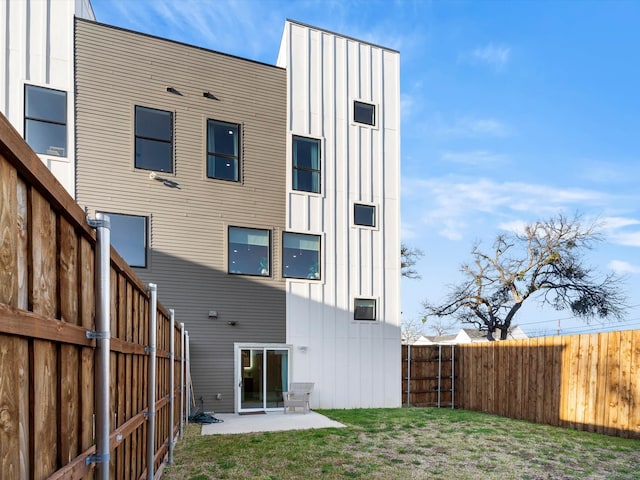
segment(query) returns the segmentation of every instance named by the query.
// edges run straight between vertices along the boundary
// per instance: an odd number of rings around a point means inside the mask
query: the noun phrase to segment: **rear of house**
[[[65,68],[65,112],[66,164],[73,166],[61,176],[82,207],[111,215],[113,245],[145,282],[157,283],[160,298],[188,328],[191,336],[191,359],[194,395],[206,410],[243,412],[282,408],[282,393],[291,381],[315,383],[311,408],[395,407],[400,405],[400,303],[399,176],[400,169],[399,52],[293,21],[286,21],[277,65],[270,65],[94,22],[92,13],[73,19],[73,0],[51,4],[58,34],[70,37],[65,65],[45,61],[54,79],[58,68]],[[15,59],[5,59],[5,76],[15,90],[29,89],[30,80],[14,67]],[[27,99],[21,97],[12,122],[24,125],[27,120]],[[47,12],[45,3],[31,5],[30,18],[14,16],[10,26]],[[8,9],[22,11],[21,2],[10,0]],[[121,285],[112,285],[115,309]],[[50,120],[38,118],[39,125],[49,126]]]

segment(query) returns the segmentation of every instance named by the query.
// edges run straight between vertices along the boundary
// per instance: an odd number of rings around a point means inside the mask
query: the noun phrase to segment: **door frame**
[[[236,342],[234,345],[234,370],[233,374],[234,382],[234,409],[235,413],[239,413],[263,411],[277,411],[283,407],[274,407],[268,408],[264,406],[266,399],[263,402],[263,408],[241,408],[241,392],[243,375],[242,368],[241,351],[247,349],[278,350],[287,350],[287,371],[288,379],[291,380],[292,366],[292,358],[293,346],[289,344],[279,343],[246,343]],[[263,376],[266,375],[266,370],[263,368]],[[262,384],[266,385],[264,378]],[[266,355],[264,355],[265,360],[266,362]]]

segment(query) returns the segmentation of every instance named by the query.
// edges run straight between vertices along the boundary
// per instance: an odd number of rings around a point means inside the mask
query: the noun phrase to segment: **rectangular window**
[[[137,106],[135,106],[135,168],[173,173],[173,112]]]
[[[354,320],[363,320],[376,321],[376,299],[354,299]]]
[[[320,141],[316,139],[294,136],[293,141],[293,189],[315,193],[320,193],[320,182],[321,178],[320,163]]]
[[[282,275],[286,278],[320,279],[320,237],[316,235],[293,233],[283,232]]]
[[[207,120],[207,177],[212,178],[234,181],[238,181],[239,177],[239,125],[212,120]]]
[[[36,153],[63,157],[67,156],[67,117],[66,92],[30,85],[25,85],[25,140]]]
[[[355,122],[373,126],[375,125],[375,106],[371,104],[355,101],[354,104],[354,120]]]
[[[270,231],[259,229],[235,227],[229,227],[228,232],[228,272],[232,274],[252,275],[261,276],[270,276]]]
[[[375,227],[375,221],[376,211],[375,206],[370,205],[358,204],[354,204],[354,224],[362,226]]]
[[[106,213],[110,219],[111,229],[110,233],[111,243],[126,262],[133,267],[147,267],[147,217],[112,213]]]

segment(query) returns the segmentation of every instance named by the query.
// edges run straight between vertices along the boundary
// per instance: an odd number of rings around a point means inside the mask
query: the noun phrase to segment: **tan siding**
[[[282,69],[78,19],[76,23],[77,119],[77,200],[81,205],[97,210],[150,216],[150,242],[149,269],[136,269],[144,281],[156,283],[164,305],[175,309],[177,320],[185,323],[191,337],[195,397],[204,399],[205,407],[221,411],[233,411],[233,342],[285,342],[285,284],[279,275],[279,237],[285,225],[285,180],[286,78]],[[178,184],[179,188],[170,188],[148,178],[150,171],[133,169],[133,114],[135,105],[174,111],[175,173],[161,175]],[[227,275],[225,245],[228,224],[272,229],[272,278],[263,278]],[[205,174],[206,118],[242,124],[241,183],[208,179]],[[218,310],[218,320],[207,319],[208,310]],[[176,88],[182,95],[167,93],[166,87]],[[218,100],[202,97],[209,90]],[[214,401],[216,393],[223,393],[223,401]]]

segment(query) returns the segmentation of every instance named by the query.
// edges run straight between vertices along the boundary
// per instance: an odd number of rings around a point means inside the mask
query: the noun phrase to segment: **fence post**
[[[451,345],[451,409],[454,409],[455,401],[455,345]]]
[[[441,408],[441,388],[442,366],[442,345],[439,345],[438,348],[439,355],[438,356],[438,382],[437,403],[437,408]]]
[[[95,332],[88,331],[86,336],[96,340],[95,361],[95,406],[96,410],[95,425],[95,453],[86,458],[86,463],[96,463],[96,480],[109,480],[109,459],[110,455],[109,440],[110,413],[109,408],[110,356],[110,217],[98,212],[95,219],[87,218],[87,224],[96,230],[96,283],[95,288],[96,298],[96,305]]]
[[[410,397],[411,391],[410,387],[411,377],[411,360],[410,362],[411,354],[411,345],[407,343],[407,407],[411,407]]]
[[[184,432],[185,404],[185,332],[184,323],[182,322],[180,323],[181,333],[181,360],[180,381],[181,385],[180,404],[179,436],[182,440]]]
[[[185,372],[187,387],[187,395],[186,397],[187,401],[186,410],[187,418],[187,422],[191,414],[191,403],[192,399],[191,390],[192,384],[191,386],[190,365],[190,337],[188,332],[186,332],[186,361]]]
[[[170,431],[168,449],[168,463],[169,465],[173,464],[174,442],[174,412],[175,404],[174,400],[175,394],[175,319],[175,313],[173,309],[169,309],[170,317],[170,350],[169,354],[170,360],[170,384],[169,407],[169,421]]]
[[[149,283],[148,288],[150,294],[149,317],[149,345],[146,350],[149,354],[148,377],[148,411],[147,415],[148,419],[147,442],[147,480],[153,480],[155,472],[155,419],[156,387],[156,333],[157,311],[157,284]]]

